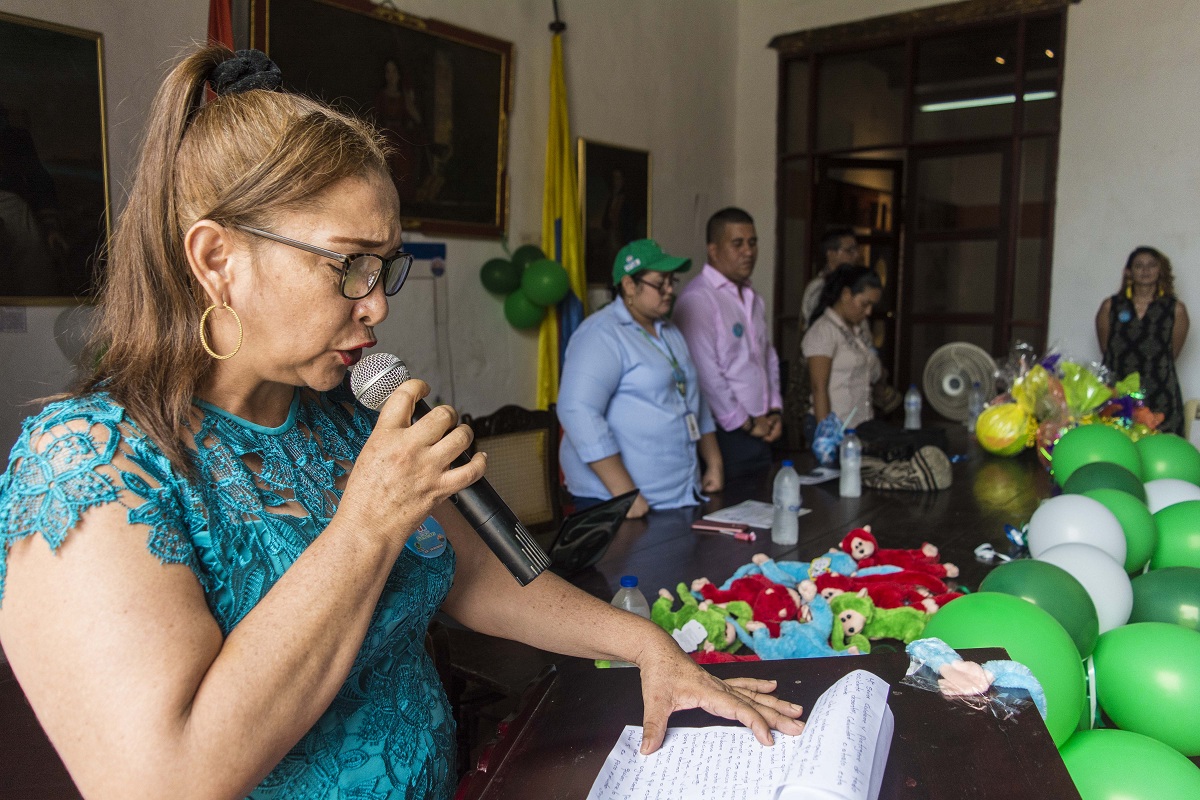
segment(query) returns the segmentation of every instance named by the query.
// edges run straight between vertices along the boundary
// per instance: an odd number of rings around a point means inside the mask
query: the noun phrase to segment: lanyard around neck
[[[667,359],[672,368],[673,378],[677,390],[682,399],[686,399],[687,384],[686,377],[665,336],[658,337],[666,349],[666,353],[656,344],[655,338],[650,336],[645,329],[638,325],[637,329],[643,335],[653,348]]]

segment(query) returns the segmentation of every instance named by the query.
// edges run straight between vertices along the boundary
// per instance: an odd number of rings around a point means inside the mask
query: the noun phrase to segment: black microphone
[[[550,559],[488,482],[482,478],[470,486],[451,496],[451,500],[481,538],[522,586],[527,585],[550,565]],[[351,369],[351,390],[358,401],[367,408],[378,410],[399,385],[411,377],[403,361],[389,353],[374,353],[364,358]],[[420,419],[431,410],[423,399],[416,403],[413,419]],[[452,461],[453,466],[464,466],[470,461],[464,452]]]

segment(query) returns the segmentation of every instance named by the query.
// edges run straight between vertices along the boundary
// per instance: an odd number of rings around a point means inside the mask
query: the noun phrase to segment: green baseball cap
[[[644,271],[670,272],[687,271],[691,265],[691,259],[672,256],[665,253],[653,239],[641,239],[629,243],[618,252],[613,267],[613,284],[618,285],[624,276],[632,276]]]

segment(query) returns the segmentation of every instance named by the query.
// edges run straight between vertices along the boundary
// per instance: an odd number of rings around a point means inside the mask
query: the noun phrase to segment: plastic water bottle
[[[854,498],[861,496],[861,482],[862,444],[854,429],[847,429],[840,445],[839,456],[840,462],[839,493],[841,497]]]
[[[976,428],[976,423],[977,419],[983,410],[985,402],[980,384],[977,380],[973,384],[968,394],[968,417],[966,422],[966,426],[969,432],[974,433]]]
[[[922,399],[921,395],[915,384],[911,384],[904,397],[905,419],[904,428],[907,430],[917,430],[921,428],[921,421]]]
[[[611,603],[614,607],[619,608],[649,619],[651,615],[649,605],[646,598],[638,588],[638,577],[630,575],[620,577],[620,588],[614,596]],[[632,663],[620,660],[611,660],[609,666],[613,668],[630,667],[636,666]]]
[[[799,474],[795,471],[792,460],[783,460],[781,468],[775,476],[773,488],[773,498],[774,512],[771,536],[772,543],[779,545],[795,545],[798,541],[798,517],[802,504]]]
[[[650,607],[644,595],[638,588],[638,577],[630,575],[621,576],[620,583],[621,587],[610,602],[615,607],[620,608],[648,619],[650,618]]]

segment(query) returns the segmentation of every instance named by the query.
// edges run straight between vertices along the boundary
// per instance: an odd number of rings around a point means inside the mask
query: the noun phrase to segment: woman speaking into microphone
[[[692,664],[664,631],[545,574],[521,588],[446,501],[485,474],[482,455],[453,467],[472,433],[443,405],[413,423],[414,406],[429,389],[418,380],[400,385],[377,415],[354,402],[342,381],[389,312],[387,297],[401,290],[411,259],[402,252],[398,202],[383,141],[372,127],[299,95],[282,92],[279,70],[261,53],[209,47],[192,51],[167,75],[154,101],[130,194],[111,245],[94,344],[95,368],[79,387],[27,421],[0,482],[0,639],[14,674],[82,793],[89,798],[449,798],[455,785],[452,713],[422,641],[429,619],[438,608],[476,630],[587,658],[624,659],[641,666],[647,752],[660,746],[670,712],[696,706],[744,722],[767,744],[771,727],[796,733],[799,709],[769,697],[770,682],[715,679]]]

